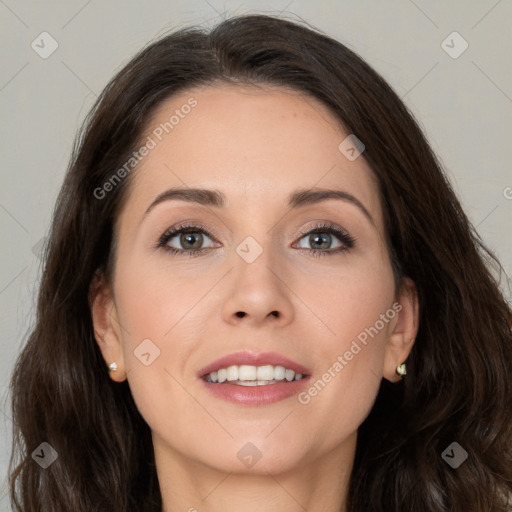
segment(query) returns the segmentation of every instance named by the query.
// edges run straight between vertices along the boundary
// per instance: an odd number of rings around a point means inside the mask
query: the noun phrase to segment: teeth
[[[256,380],[257,370],[258,369],[254,366],[245,365],[241,365],[237,368],[239,368],[238,373],[238,379],[244,381],[249,381]]]
[[[274,370],[274,378],[277,380],[284,380],[286,372],[286,370],[284,367],[280,366],[275,366],[273,372]],[[292,371],[294,370],[289,370]]]
[[[226,368],[222,368],[217,371],[212,372],[205,377],[208,382],[220,383],[227,382],[244,386],[251,386],[273,384],[286,379],[289,382],[302,379],[303,375],[281,366],[264,365],[259,367],[248,365],[233,365]]]
[[[271,365],[267,365],[265,366],[261,366],[257,368],[257,380],[272,380],[274,377],[274,367]]]
[[[239,376],[239,371],[238,366],[231,366],[227,368],[227,380],[230,381],[238,380]]]
[[[285,371],[285,377],[287,381],[291,381],[294,379],[295,373],[293,370],[287,369]]]

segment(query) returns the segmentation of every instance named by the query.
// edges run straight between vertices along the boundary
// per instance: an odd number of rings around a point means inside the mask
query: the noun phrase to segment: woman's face
[[[410,351],[410,295],[395,295],[393,274],[385,242],[383,218],[377,185],[370,169],[330,112],[317,100],[284,90],[226,86],[196,89],[180,93],[159,106],[148,127],[133,175],[128,197],[115,226],[118,237],[112,303],[107,302],[109,328],[103,329],[95,308],[95,324],[106,363],[116,360],[119,367],[113,379],[127,378],[137,406],[152,431],[157,460],[168,459],[178,466],[197,464],[228,472],[274,473],[316,464],[323,458],[353,453],[357,429],[372,407],[382,376],[395,381],[394,370]],[[214,369],[246,364],[240,378],[251,378],[254,366],[284,366],[285,378],[278,383],[255,386],[204,382],[201,371],[220,358],[243,351],[250,354],[273,353],[260,359],[236,359],[214,365]],[[181,224],[193,227],[165,238],[165,233]],[[309,376],[297,381],[290,371],[295,366]],[[323,198],[317,193],[326,190],[339,191]],[[277,369],[271,378],[282,379],[283,370]],[[292,360],[283,363],[275,354]],[[232,367],[226,375],[237,376]],[[173,188],[184,192],[171,194]]]

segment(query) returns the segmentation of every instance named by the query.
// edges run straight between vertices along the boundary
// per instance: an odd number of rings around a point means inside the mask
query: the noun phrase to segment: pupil
[[[331,235],[326,233],[327,234],[322,234],[320,235],[316,234],[311,236],[310,241],[312,245],[319,244],[324,246],[320,247],[321,248],[329,248]]]
[[[187,233],[188,234],[183,234],[181,238],[181,242],[184,247],[188,244],[192,244],[190,248],[194,249],[199,248],[201,247],[202,243],[201,235],[198,236],[197,234]],[[195,242],[194,243],[194,238],[196,238]]]

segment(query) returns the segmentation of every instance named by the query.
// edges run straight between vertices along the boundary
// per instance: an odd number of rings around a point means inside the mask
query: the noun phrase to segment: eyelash
[[[356,239],[350,235],[344,230],[331,223],[322,223],[314,226],[306,231],[301,231],[299,240],[306,236],[316,233],[328,233],[336,236],[343,245],[333,250],[329,249],[325,250],[305,248],[301,248],[316,257],[332,255],[350,251],[354,246]],[[160,248],[174,255],[183,255],[187,254],[188,258],[198,256],[208,251],[213,248],[205,248],[193,250],[177,249],[166,245],[168,241],[178,234],[202,233],[213,239],[204,226],[200,225],[181,224],[168,230],[157,240],[156,249]]]

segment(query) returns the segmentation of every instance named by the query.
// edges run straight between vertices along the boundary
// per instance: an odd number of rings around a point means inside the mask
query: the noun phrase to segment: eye
[[[185,254],[192,256],[203,253],[210,249],[209,247],[203,247],[203,243],[208,239],[212,240],[210,236],[203,226],[195,225],[180,225],[170,229],[163,234],[158,241],[157,248],[161,248],[173,254]],[[173,247],[177,245],[179,247]]]
[[[347,251],[354,247],[355,239],[347,232],[343,229],[329,223],[315,226],[305,233],[300,233],[303,235],[299,242],[299,248],[305,249],[315,256],[325,255],[331,255]]]

